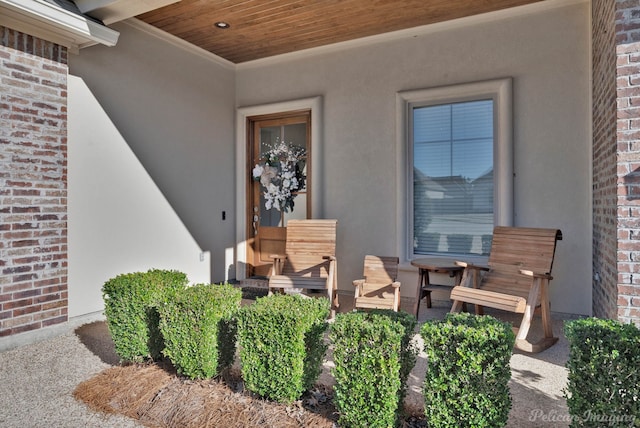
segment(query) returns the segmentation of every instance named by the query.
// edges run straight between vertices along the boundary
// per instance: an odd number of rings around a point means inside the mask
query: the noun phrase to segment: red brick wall
[[[617,63],[617,143],[618,159],[617,163],[618,229],[618,251],[617,318],[624,322],[633,322],[640,325],[640,0],[616,0],[615,28]]]
[[[593,0],[592,5],[593,94],[593,269],[600,279],[593,282],[593,316],[618,319],[621,321],[640,323],[640,0]]]
[[[67,48],[0,26],[0,201],[0,337],[37,329],[67,321],[68,295],[67,286]]]
[[[615,318],[617,314],[617,293],[616,286],[618,282],[616,257],[617,249],[617,197],[616,193],[617,161],[616,138],[616,66],[615,43],[615,2],[607,0],[593,0],[592,5],[592,31],[593,115],[593,270],[599,278],[593,280],[592,307],[593,315],[604,318]]]

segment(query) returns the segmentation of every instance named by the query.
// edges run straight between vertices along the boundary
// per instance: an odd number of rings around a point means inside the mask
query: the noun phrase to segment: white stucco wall
[[[113,26],[121,33],[118,45],[112,48],[97,46],[81,50],[80,54],[70,56],[68,169],[69,183],[69,315],[73,317],[100,310],[103,306],[100,289],[106,280],[118,274],[155,268],[168,268],[184,271],[192,282],[218,282],[230,278],[226,267],[232,264],[234,241],[234,150],[233,146],[235,85],[234,69],[154,37],[127,24]]]
[[[68,84],[68,111],[70,117],[68,139],[68,180],[69,316],[75,317],[103,309],[101,288],[105,281],[122,273],[146,271],[152,268],[177,270],[186,273],[192,283],[209,282],[210,268],[210,254],[201,249],[164,197],[84,82],[78,77],[70,76]]]
[[[552,311],[582,314],[591,314],[591,223],[590,11],[588,1],[543,11],[538,7],[528,9],[534,13],[463,25],[439,26],[436,31],[408,36],[404,39],[313,55],[285,57],[241,65],[236,74],[237,106],[246,107],[318,96],[323,98],[322,123],[312,125],[322,127],[322,150],[324,162],[321,180],[315,182],[313,191],[322,192],[324,217],[338,219],[339,288],[351,293],[351,281],[361,276],[364,254],[399,255],[405,233],[396,227],[400,210],[396,207],[396,188],[405,173],[396,168],[396,92],[507,77],[513,77],[514,157],[514,221],[516,226],[561,228],[564,236],[557,249],[551,293]],[[417,280],[417,273],[408,267],[401,276],[403,296],[414,296]]]

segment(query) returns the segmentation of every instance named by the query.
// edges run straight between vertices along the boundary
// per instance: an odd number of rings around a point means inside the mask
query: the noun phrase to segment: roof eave
[[[78,14],[66,10],[54,4],[41,0],[0,0],[0,25],[65,46],[73,51],[77,51],[81,48],[97,44],[108,46],[115,46],[119,36],[118,32]]]

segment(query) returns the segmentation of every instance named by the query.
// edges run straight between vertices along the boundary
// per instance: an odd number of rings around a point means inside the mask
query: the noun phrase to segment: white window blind
[[[494,99],[480,99],[471,101],[432,105],[411,104],[413,162],[413,254],[445,253],[450,254],[488,254],[494,221],[494,152]]]

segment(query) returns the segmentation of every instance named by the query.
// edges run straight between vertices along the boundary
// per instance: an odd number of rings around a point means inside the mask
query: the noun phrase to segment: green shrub
[[[242,308],[238,318],[238,339],[243,379],[247,389],[263,397],[280,402],[289,403],[299,398],[303,392],[313,386],[321,371],[321,365],[327,346],[324,342],[323,337],[327,327],[326,319],[330,310],[329,300],[325,298],[307,298],[296,295],[273,295],[260,298],[252,305]]]
[[[415,316],[404,311],[400,311],[396,312],[391,310],[372,310],[371,313],[384,315],[399,323],[403,326],[404,330],[401,342],[401,357],[400,361],[401,365],[400,373],[401,385],[398,395],[400,410],[402,406],[406,394],[407,386],[407,382],[409,375],[416,363],[417,356],[420,351],[417,345],[413,340],[417,320]]]
[[[444,320],[428,321],[422,326],[421,333],[424,340],[428,364],[424,385],[425,415],[429,427],[497,427],[506,425],[511,404],[511,398],[508,385],[511,376],[510,359],[515,341],[515,336],[510,325],[489,316],[476,316],[465,313],[447,314]]]
[[[202,379],[214,377],[233,363],[235,353],[236,321],[234,317],[239,309],[242,296],[241,290],[228,284],[215,285],[199,284],[179,291],[174,297],[158,307],[160,315],[160,328],[165,344],[164,355],[169,358],[179,373],[193,379]]]
[[[632,324],[623,324],[617,321],[592,318],[567,321],[564,327],[570,351],[567,367],[569,371],[567,387],[564,392],[571,417],[571,427],[626,426],[640,426],[640,330]]]
[[[334,347],[333,358],[335,366],[332,372],[335,379],[334,394],[334,403],[340,415],[339,422],[341,426],[357,427],[386,427],[398,425],[402,413],[407,379],[416,361],[417,349],[411,341],[416,322],[415,317],[404,312],[395,312],[388,309],[368,312],[354,312],[338,314],[331,328],[329,337]]]
[[[105,305],[105,313],[109,330],[115,346],[115,350],[121,360],[131,362],[140,362],[149,358],[156,359],[160,358],[164,343],[159,328],[159,315],[156,308],[159,303],[168,299],[179,290],[183,289],[188,282],[186,275],[177,271],[173,271],[153,269],[146,272],[138,272],[119,275],[109,280],[103,285],[102,292]]]

